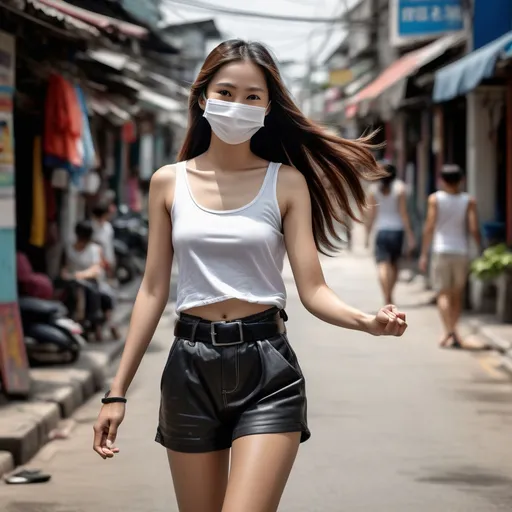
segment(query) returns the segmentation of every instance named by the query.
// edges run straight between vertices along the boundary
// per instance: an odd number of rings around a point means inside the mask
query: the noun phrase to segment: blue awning
[[[503,55],[504,51],[512,52],[512,32],[510,32],[473,52],[470,53],[459,60],[439,70],[436,74],[433,95],[434,102],[441,102],[448,101],[460,95],[464,95],[474,89],[485,79],[493,76],[498,58]]]
[[[505,50],[503,58],[505,59],[509,59],[512,58],[512,41]]]

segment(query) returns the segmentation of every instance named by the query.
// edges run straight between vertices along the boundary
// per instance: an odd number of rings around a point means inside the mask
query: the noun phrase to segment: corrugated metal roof
[[[20,10],[20,4],[15,5],[21,12],[25,12],[27,6],[30,6],[37,11],[41,12],[44,16],[56,19],[62,23],[67,28],[77,30],[83,33],[87,34],[87,36],[100,37],[101,33],[97,28],[74,17],[64,13],[38,0],[27,0]]]
[[[75,6],[61,0],[37,0],[37,2],[53,8],[61,12],[84,22],[105,31],[116,30],[127,36],[137,38],[144,38],[148,36],[148,30],[143,27],[94,12]]]

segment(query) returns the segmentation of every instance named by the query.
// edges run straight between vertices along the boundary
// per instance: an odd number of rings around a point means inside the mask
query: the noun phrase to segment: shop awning
[[[149,71],[146,76],[159,84],[164,86],[168,89],[174,93],[180,94],[188,97],[189,93],[189,90],[181,85],[175,80],[171,78],[161,75],[161,74]]]
[[[96,113],[101,116],[109,118],[113,124],[119,125],[121,126],[132,118],[131,117],[130,113],[107,98],[108,97],[88,97],[87,102],[88,106]]]
[[[87,55],[94,60],[118,71],[126,69],[135,73],[141,73],[142,65],[124,53],[116,52],[101,49],[103,50],[88,50]]]
[[[126,36],[142,39],[148,36],[148,30],[143,27],[84,9],[70,4],[61,0],[37,0],[40,3],[56,9],[63,13],[87,23],[105,31],[116,30]]]
[[[358,93],[347,101],[346,116],[349,118],[354,116],[358,109],[358,104],[364,101],[370,101],[376,98],[391,87],[405,80],[423,66],[439,57],[449,49],[459,44],[465,40],[465,35],[461,34],[450,34],[439,39],[417,50],[406,54],[392,64],[386,69],[373,81]]]
[[[24,18],[36,23],[41,24],[50,29],[67,37],[89,39],[101,36],[101,32],[95,27],[48,5],[38,0],[27,0],[27,3],[16,3],[12,1],[6,4],[2,2],[2,8],[10,11]]]
[[[497,61],[510,47],[512,43],[512,31],[497,39],[438,71],[435,76],[435,81],[433,95],[434,102],[441,102],[448,101],[460,95],[464,95],[477,87],[484,79],[492,77],[494,74]]]
[[[143,89],[139,90],[138,96],[140,100],[150,104],[160,109],[165,110],[171,112],[176,112],[185,110],[187,105],[183,105],[178,101],[168,96],[163,95],[146,88],[141,88]]]
[[[504,59],[508,59],[512,58],[512,42],[511,42],[506,49],[504,53]]]

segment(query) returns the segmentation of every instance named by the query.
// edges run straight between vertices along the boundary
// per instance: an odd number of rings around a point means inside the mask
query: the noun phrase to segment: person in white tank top
[[[162,375],[159,421],[155,440],[166,448],[180,511],[202,512],[275,512],[301,442],[309,439],[305,378],[285,332],[286,289],[281,270],[287,253],[302,303],[313,315],[333,325],[377,335],[401,336],[407,328],[405,315],[391,304],[370,315],[344,304],[325,282],[317,252],[336,249],[336,222],[341,222],[343,211],[355,218],[347,196],[354,196],[358,207],[364,207],[363,179],[376,180],[383,174],[370,152],[369,139],[348,141],[326,132],[302,115],[286,89],[270,52],[262,44],[231,40],[220,45],[211,52],[191,89],[188,133],[176,164],[163,167],[152,176],[149,195],[149,237],[146,270],[135,304],[120,365],[95,425],[94,449],[103,459],[116,456],[116,433],[125,413],[126,393],[154,332],[168,298],[172,262],[176,258],[178,274],[176,337]]]
[[[463,299],[469,267],[469,234],[473,237],[476,244],[480,249],[481,241],[477,212],[476,201],[466,193],[461,191],[463,172],[458,165],[444,165],[441,174],[442,189],[429,196],[427,216],[424,229],[422,249],[419,265],[421,271],[427,272],[429,250],[432,249],[432,260],[431,269],[433,284],[437,294],[437,304],[444,327],[444,332],[440,341],[440,347],[461,348],[463,345],[457,331],[457,326],[462,310]]]
[[[366,224],[367,234],[366,246],[368,247],[371,230],[375,230],[375,259],[377,264],[379,280],[385,304],[393,304],[393,294],[398,278],[400,260],[404,251],[404,241],[407,245],[407,249],[409,253],[414,250],[416,243],[407,208],[407,196],[405,183],[397,178],[396,168],[390,161],[384,160],[379,163],[389,175],[381,179],[379,183],[371,186],[369,193],[369,210]]]

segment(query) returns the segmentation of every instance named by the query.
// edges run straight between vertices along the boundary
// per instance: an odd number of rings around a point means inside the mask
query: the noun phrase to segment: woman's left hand
[[[393,305],[387,305],[379,310],[375,317],[369,321],[368,328],[369,333],[375,336],[389,335],[390,336],[402,336],[407,328],[406,317],[405,313],[401,312]]]

